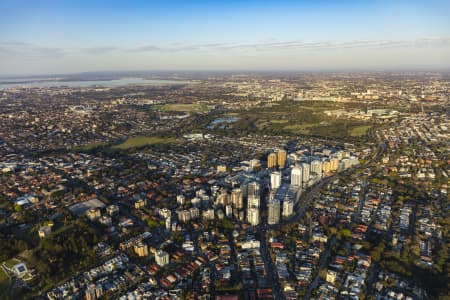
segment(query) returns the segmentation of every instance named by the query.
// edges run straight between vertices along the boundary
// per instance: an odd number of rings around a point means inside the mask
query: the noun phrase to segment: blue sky
[[[64,0],[46,1],[0,0],[0,74],[23,74],[64,73],[107,70],[280,70],[325,70],[448,69],[450,64],[450,1],[319,1],[122,1]]]

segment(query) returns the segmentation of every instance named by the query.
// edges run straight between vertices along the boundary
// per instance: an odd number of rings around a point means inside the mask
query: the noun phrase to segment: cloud
[[[167,53],[180,52],[213,51],[219,52],[228,51],[244,51],[248,50],[257,51],[272,51],[307,50],[322,51],[342,49],[354,49],[358,48],[369,49],[398,48],[446,47],[450,45],[450,37],[426,37],[412,40],[361,40],[337,42],[325,41],[314,42],[292,41],[277,41],[273,40],[261,42],[249,43],[218,43],[186,44],[174,43],[167,46],[163,46],[151,44],[130,48],[119,46],[100,46],[88,48],[65,48],[47,47],[25,42],[0,42],[0,54],[4,56],[14,56],[24,58],[58,58],[69,55],[76,55],[80,54],[91,55],[102,55],[114,52],[119,53],[143,53],[148,52]]]
[[[96,55],[109,53],[115,51],[120,50],[120,48],[119,47],[111,46],[99,46],[97,47],[83,49],[85,53],[90,54]]]
[[[421,38],[413,40],[361,40],[341,42],[332,42],[328,41],[318,42],[288,41],[275,41],[252,43],[220,43],[198,44],[185,45],[175,44],[165,47],[152,45],[139,47],[129,50],[135,52],[147,52],[151,51],[170,52],[208,50],[217,50],[221,51],[234,50],[256,50],[260,51],[279,50],[332,50],[341,49],[364,48],[383,48],[406,47],[410,48],[417,47],[429,46],[433,47],[446,46],[450,45],[450,37],[434,37],[430,38]]]
[[[46,57],[57,58],[61,57],[65,55],[65,50],[58,48],[41,46],[30,43],[20,42],[5,42],[0,44],[0,52],[10,55],[25,58],[44,58]]]
[[[147,46],[142,46],[135,48],[129,49],[125,49],[126,51],[133,52],[150,52],[162,50],[160,47],[153,45],[145,45]]]

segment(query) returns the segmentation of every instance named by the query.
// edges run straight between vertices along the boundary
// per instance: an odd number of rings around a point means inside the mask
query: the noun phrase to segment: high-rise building
[[[317,174],[320,178],[322,175],[322,162],[319,160],[313,160],[311,163],[311,172]]]
[[[272,172],[271,175],[271,188],[274,189],[278,188],[281,184],[281,173],[279,172]]]
[[[170,231],[171,229],[171,217],[169,217],[165,219],[165,224],[166,230]]]
[[[220,205],[224,206],[228,204],[229,196],[226,190],[222,190],[220,194],[217,196],[216,201],[217,204]]]
[[[232,207],[229,203],[228,205],[226,205],[225,209],[225,213],[227,217],[232,217],[232,210],[233,212]]]
[[[177,203],[180,205],[184,205],[185,203],[185,196],[183,195],[177,195]]]
[[[310,178],[310,164],[306,163],[302,163],[301,165],[302,169],[303,173],[302,171],[303,182],[308,182]]]
[[[338,170],[339,160],[337,157],[334,157],[330,159],[330,167],[331,171],[335,171]]]
[[[190,208],[189,210],[191,217],[191,219],[195,219],[200,217],[200,212],[198,208],[194,207]]]
[[[159,215],[163,218],[170,218],[171,216],[171,210],[170,210],[166,208],[163,208],[158,210]]]
[[[248,197],[253,196],[260,196],[260,187],[258,183],[256,182],[252,182],[248,184],[247,189],[247,195]]]
[[[258,208],[260,207],[260,196],[249,196],[248,199],[247,204],[247,209],[255,207]]]
[[[271,225],[278,224],[280,219],[280,203],[278,200],[274,199],[274,200],[269,201],[267,205],[268,209],[268,224]]]
[[[286,150],[282,149],[277,152],[277,163],[280,168],[283,168],[285,166],[287,153],[286,154]]]
[[[161,250],[157,250],[155,253],[155,259],[156,263],[160,266],[164,266],[168,264],[169,264],[169,254],[165,251]]]
[[[248,210],[247,221],[253,226],[257,226],[259,223],[259,208],[253,207]]]
[[[329,160],[327,160],[322,163],[322,170],[324,174],[329,174],[331,171],[331,164]]]
[[[303,172],[301,167],[299,166],[294,166],[291,171],[291,185],[298,186],[302,187],[302,178]]]
[[[178,211],[177,212],[178,218],[180,221],[185,223],[190,221],[191,219],[191,214],[189,210],[180,210]]]
[[[267,166],[268,168],[272,168],[277,166],[277,154],[275,153],[270,153],[267,158]]]
[[[232,190],[231,195],[231,204],[232,204],[234,208],[241,209],[243,209],[244,205],[243,200],[243,192],[240,188],[236,188]]]
[[[256,159],[253,159],[249,161],[249,165],[250,169],[254,170],[260,168],[261,166],[260,160]]]
[[[293,213],[294,203],[291,199],[287,198],[283,200],[282,216],[286,218],[292,216]]]
[[[140,257],[144,257],[149,255],[148,246],[142,242],[140,242],[134,245],[134,250],[136,254]]]

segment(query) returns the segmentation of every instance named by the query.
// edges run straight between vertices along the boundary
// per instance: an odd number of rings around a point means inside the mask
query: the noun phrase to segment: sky
[[[0,0],[0,75],[27,74],[54,74],[96,71],[143,70],[295,70],[299,71],[330,70],[450,70],[450,1],[422,0],[349,1],[345,0],[327,1],[316,0],[306,1],[237,1],[233,0],[215,1],[150,1],[42,0]]]

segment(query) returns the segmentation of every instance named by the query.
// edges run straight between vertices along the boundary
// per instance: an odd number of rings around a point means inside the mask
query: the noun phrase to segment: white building
[[[184,205],[186,202],[185,196],[183,195],[177,195],[177,204],[182,205]]]
[[[310,164],[306,163],[302,163],[301,165],[302,169],[303,173],[302,171],[302,176],[303,182],[308,182],[310,178]]]
[[[301,186],[302,184],[302,168],[299,166],[294,166],[291,171],[291,185],[297,186]]]
[[[225,209],[225,213],[227,217],[232,217],[232,211],[233,213],[232,206],[228,204],[229,205],[226,205]]]
[[[286,218],[291,216],[293,215],[294,203],[291,199],[286,198],[283,202],[282,215],[282,216]]]
[[[169,254],[165,251],[161,250],[157,250],[155,253],[155,259],[156,263],[160,266],[164,266],[168,264],[169,264]]]
[[[274,189],[278,188],[281,184],[281,173],[277,171],[278,172],[272,172],[271,175],[271,188]]]
[[[259,208],[257,208],[253,207],[248,210],[247,221],[253,226],[257,226],[259,223]]]

